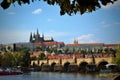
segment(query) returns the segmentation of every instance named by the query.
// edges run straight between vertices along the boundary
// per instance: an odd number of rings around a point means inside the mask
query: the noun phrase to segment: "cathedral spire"
[[[39,31],[37,27],[37,35],[36,33],[37,37],[40,37]]]
[[[32,31],[30,34],[30,42],[32,42],[32,37],[33,39],[32,35]]]
[[[37,35],[39,35],[39,31],[37,27]]]
[[[78,39],[74,39],[74,44],[78,44]]]

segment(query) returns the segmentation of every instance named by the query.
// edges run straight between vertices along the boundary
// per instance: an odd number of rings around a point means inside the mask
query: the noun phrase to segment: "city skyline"
[[[44,33],[44,35],[49,37],[53,37],[55,41],[62,41],[66,43],[73,43],[74,38],[75,39],[78,39],[78,42],[81,43],[120,43],[120,36],[119,38],[120,30],[120,7],[120,1],[118,1],[105,7],[102,7],[102,8],[91,13],[86,13],[82,15],[81,16],[78,12],[76,15],[70,16],[66,15],[60,16],[59,8],[57,5],[51,6],[47,4],[40,1],[34,1],[36,2],[29,4],[31,5],[25,4],[21,6],[19,6],[16,2],[13,6],[13,3],[8,9],[4,10],[0,7],[0,31],[0,44],[8,43],[23,42],[29,42],[30,33],[32,32],[33,34],[38,29],[40,34]]]

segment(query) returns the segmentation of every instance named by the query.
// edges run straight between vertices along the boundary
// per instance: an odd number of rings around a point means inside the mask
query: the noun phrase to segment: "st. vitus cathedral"
[[[40,35],[38,29],[37,30],[36,34],[34,33],[33,35],[31,31],[30,36],[30,41],[31,43],[44,42],[54,42],[54,41],[52,37],[46,38],[48,37],[44,37],[44,34]]]

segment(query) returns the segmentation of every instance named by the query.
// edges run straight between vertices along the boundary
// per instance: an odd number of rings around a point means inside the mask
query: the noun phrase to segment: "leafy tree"
[[[36,46],[35,50],[38,51],[42,51],[42,48],[40,46]]]
[[[0,54],[0,65],[1,67],[2,59],[3,55]]]
[[[12,51],[12,49],[9,45],[7,48],[8,51]]]
[[[54,48],[50,48],[49,52],[51,53],[54,52]]]
[[[18,66],[27,67],[30,65],[31,61],[29,50],[30,49],[24,48],[24,50],[23,48],[21,52],[11,52],[13,53],[7,52],[2,55],[0,55],[0,66],[5,67],[14,67]]]
[[[37,60],[37,57],[36,56],[32,56],[31,59],[32,60]]]
[[[14,61],[15,66],[20,66],[20,63],[22,59],[21,54],[20,52],[13,52],[12,54],[14,58],[15,63]]]
[[[46,58],[44,53],[42,53],[39,55],[39,59],[42,60]]]
[[[113,62],[119,66],[120,68],[120,45],[119,45],[117,50],[116,57],[113,58]]]
[[[21,61],[21,66],[25,67],[29,67],[31,60],[30,56],[29,49],[25,48],[21,53],[22,60]]]
[[[58,54],[62,54],[63,53],[62,50],[58,50],[57,52]]]
[[[66,48],[65,51],[65,53],[68,53],[69,52],[69,48]]]
[[[82,14],[86,12],[90,12],[94,11],[99,8],[101,8],[102,5],[106,6],[108,3],[113,3],[118,0],[44,0],[43,1],[48,3],[46,4],[53,5],[57,4],[60,8],[60,14],[63,15],[66,13],[69,15],[76,14],[78,12],[80,12]],[[37,0],[3,0],[1,4],[1,7],[4,9],[6,9],[10,7],[10,5],[15,3],[16,2],[20,5],[27,3],[30,4],[31,2],[32,1],[33,2]],[[42,0],[38,0],[40,1]]]
[[[13,67],[15,64],[14,65],[15,61],[13,55],[10,53],[5,53],[2,58],[1,66],[6,67]]]

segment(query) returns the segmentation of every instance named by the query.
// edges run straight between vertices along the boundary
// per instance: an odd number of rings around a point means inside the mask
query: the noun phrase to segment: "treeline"
[[[17,66],[25,67],[29,67],[29,66],[31,62],[30,53],[29,54],[29,49],[26,48],[24,49],[19,52],[5,52],[2,54],[1,52],[0,57],[0,67],[19,67]]]

